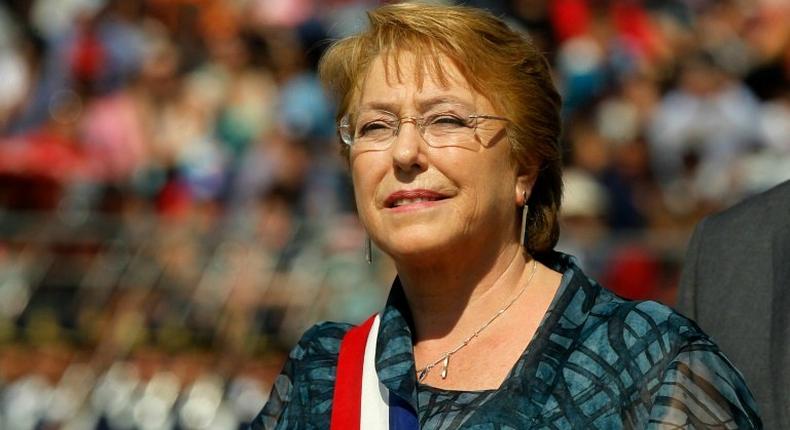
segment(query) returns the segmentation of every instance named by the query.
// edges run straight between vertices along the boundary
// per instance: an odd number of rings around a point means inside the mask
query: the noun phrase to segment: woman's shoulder
[[[350,323],[323,322],[314,325],[307,330],[291,351],[284,365],[281,373],[274,381],[268,401],[259,414],[251,423],[250,429],[290,428],[304,422],[322,423],[327,420],[333,392],[336,365],[341,342],[346,333],[353,327]]]
[[[652,339],[660,343],[665,347],[670,346],[680,347],[693,343],[712,343],[709,338],[699,327],[696,323],[664,304],[652,300],[642,301],[624,299],[603,288],[601,293],[590,311],[590,317],[586,325],[593,330],[605,329],[607,337],[611,339],[616,337],[620,340],[623,347],[631,348],[638,344],[645,344],[646,339]]]
[[[603,287],[595,280],[583,272],[575,258],[567,254],[555,253],[549,256],[548,265],[563,275],[563,289],[556,302],[554,310],[557,322],[556,329],[573,337],[574,343],[583,348],[592,348],[597,351],[613,350],[616,354],[626,354],[646,349],[660,349],[662,355],[671,355],[677,353],[680,347],[697,342],[712,343],[704,332],[692,321],[665,305],[654,301],[636,301],[626,299]]]
[[[712,422],[717,424],[734,423],[739,428],[761,428],[753,398],[741,376],[712,340],[691,320],[663,304],[653,301],[633,301],[624,299],[602,288],[595,301],[590,305],[588,317],[580,330],[580,336],[570,349],[566,362],[568,367],[578,373],[569,384],[571,392],[584,392],[591,379],[608,389],[629,412],[635,423],[662,422],[680,428],[689,422]]]
[[[644,376],[639,384],[642,388],[637,391],[650,393],[650,422],[660,422],[679,428],[691,422],[708,423],[713,427],[761,428],[760,420],[753,397],[741,374],[724,355],[716,343],[691,320],[667,306],[654,301],[631,301],[619,298],[613,298],[608,308],[609,327],[617,327],[610,332],[608,338],[616,355],[636,366]]]
[[[621,366],[633,366],[646,374],[659,375],[674,359],[692,350],[694,356],[720,353],[718,346],[692,321],[665,305],[655,301],[640,301],[626,299],[605,288],[576,269],[571,285],[576,287],[567,289],[562,301],[562,318],[558,318],[552,334],[563,334],[571,340],[565,350],[571,362],[586,367],[593,362],[608,363],[616,368],[609,371],[619,372]]]
[[[634,301],[623,299],[604,289],[589,307],[587,318],[579,328],[578,336],[569,348],[563,371],[565,388],[569,391],[571,397],[585,407],[605,409],[609,406],[619,410],[626,427],[643,428],[649,422],[682,428],[687,417],[692,417],[691,422],[734,423],[740,428],[759,428],[759,420],[751,393],[739,373],[721,352],[716,344],[692,321],[665,305],[652,301]],[[589,387],[604,387],[604,397],[608,396],[614,403],[586,401],[584,395]]]
[[[337,356],[344,336],[354,325],[346,323],[326,321],[317,323],[306,330],[296,345],[291,351],[289,355],[289,360],[304,361],[311,358],[331,356]]]

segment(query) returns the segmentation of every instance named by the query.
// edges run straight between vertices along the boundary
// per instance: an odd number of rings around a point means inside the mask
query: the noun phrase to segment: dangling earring
[[[524,201],[522,212],[521,227],[520,239],[523,246],[527,245],[526,229],[527,227],[528,205],[527,204],[527,194],[525,190],[523,195]]]
[[[365,258],[368,264],[372,264],[372,249],[370,236],[366,233],[364,248]]]

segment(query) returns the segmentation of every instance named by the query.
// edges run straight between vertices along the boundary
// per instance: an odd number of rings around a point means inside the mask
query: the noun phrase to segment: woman
[[[370,332],[344,338],[350,325],[326,322],[311,328],[293,350],[253,428],[360,428],[387,426],[387,418],[370,418],[370,396],[382,399],[387,409],[406,413],[400,421],[389,417],[389,427],[437,429],[476,428],[637,428],[669,426],[755,428],[760,426],[752,398],[739,374],[695,324],[656,302],[629,302],[613,295],[585,276],[570,257],[552,251],[559,234],[557,217],[561,196],[559,99],[544,59],[524,37],[484,11],[461,7],[402,4],[381,7],[369,14],[371,25],[367,32],[336,42],[324,57],[320,71],[325,82],[339,97],[339,131],[350,167],[360,217],[376,245],[395,260],[398,275],[379,319],[365,323]],[[362,363],[359,351],[346,347],[354,336],[372,364],[359,371],[364,382],[347,378],[349,362]],[[339,423],[349,403],[361,410],[349,427]],[[366,390],[369,373],[378,378],[380,390]],[[359,390],[360,401],[342,393]]]

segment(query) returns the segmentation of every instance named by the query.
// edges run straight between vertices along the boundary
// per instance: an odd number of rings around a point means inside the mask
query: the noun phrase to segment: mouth
[[[393,209],[404,208],[410,206],[414,207],[418,205],[422,206],[449,198],[447,195],[434,191],[421,189],[415,190],[403,190],[395,192],[388,196],[384,203],[384,206],[389,209]]]

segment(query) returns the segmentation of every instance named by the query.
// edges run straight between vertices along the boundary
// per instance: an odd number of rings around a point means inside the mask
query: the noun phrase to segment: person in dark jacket
[[[790,429],[790,180],[763,193],[748,199],[723,212],[704,219],[698,224],[690,242],[681,279],[678,306],[680,311],[697,322],[717,343],[743,374],[753,391],[767,429]]]

